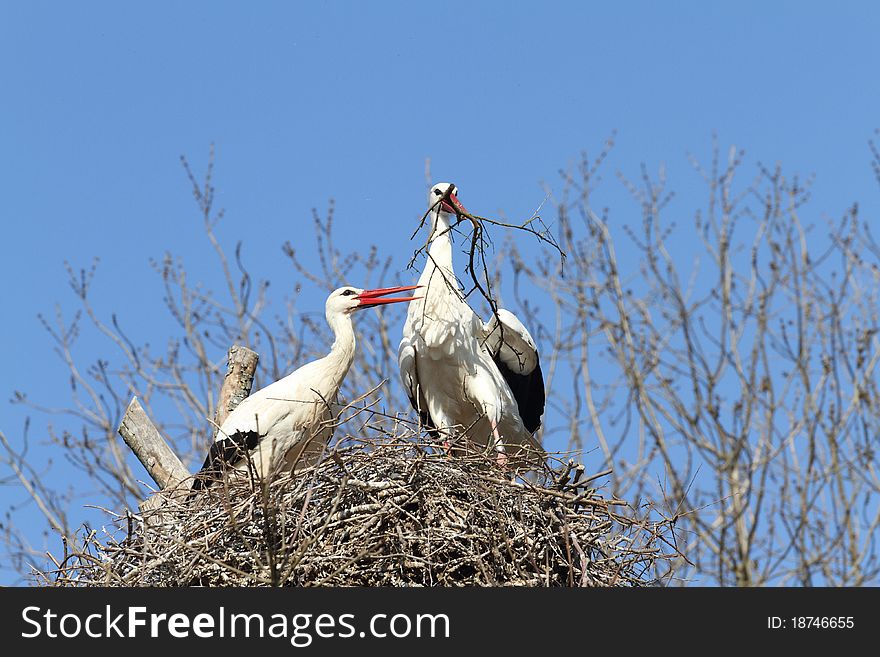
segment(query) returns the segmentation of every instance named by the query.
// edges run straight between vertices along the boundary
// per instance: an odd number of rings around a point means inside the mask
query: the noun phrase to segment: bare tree
[[[677,581],[724,585],[859,585],[879,582],[875,538],[880,517],[877,470],[878,244],[854,205],[833,222],[811,219],[810,182],[761,165],[744,182],[743,152],[715,147],[709,164],[690,159],[705,183],[705,196],[682,222],[663,170],[652,176],[643,166],[637,179],[618,174],[634,205],[613,212],[595,206],[613,138],[598,155],[563,175],[561,192],[550,195],[553,219],[532,217],[521,223],[462,222],[459,227],[473,290],[484,292],[468,298],[491,312],[501,290],[538,337],[549,395],[542,433],[545,443],[563,443],[595,470],[612,469],[610,487],[617,498],[656,504],[676,524],[683,559],[674,568]],[[95,497],[111,508],[130,506],[144,496],[141,475],[115,433],[128,399],[136,394],[188,466],[204,455],[228,346],[238,342],[261,352],[258,386],[327,349],[322,320],[297,311],[294,295],[283,314],[267,317],[267,283],[251,278],[240,243],[229,256],[213,232],[223,215],[214,206],[211,163],[201,181],[183,160],[209,243],[214,250],[224,291],[215,295],[189,280],[182,260],[169,254],[152,264],[162,280],[166,307],[178,330],[162,352],[133,344],[114,315],[107,321],[96,314],[89,291],[96,269],[67,271],[81,310],[72,320],[59,314],[43,323],[72,376],[72,404],[62,409],[43,407],[19,392],[16,401],[65,419],[45,432],[60,453],[94,483]],[[410,418],[400,386],[382,383],[396,374],[398,312],[365,316],[357,326],[359,353],[341,394],[350,400],[373,391],[362,403],[380,412],[370,421],[371,431],[383,432],[382,419]],[[373,247],[365,254],[341,252],[335,240],[333,203],[324,215],[313,213],[319,269],[315,270],[290,243],[282,246],[302,282],[327,292],[346,282],[376,287],[388,282],[393,260]],[[43,513],[52,532],[76,542],[79,521],[69,509],[69,496],[29,463],[27,426],[17,442],[0,434],[7,480],[17,482]],[[73,358],[72,345],[82,329],[100,331],[115,353],[85,368]],[[3,525],[7,552],[24,571],[28,560],[40,559],[8,513]],[[522,239],[550,240],[567,258],[550,248],[525,256]],[[514,225],[534,230],[504,243],[503,230]],[[698,237],[699,250],[679,238],[683,230]],[[880,182],[880,154],[872,141],[873,166]],[[493,244],[504,244],[491,261]]]
[[[759,165],[751,180],[741,183],[743,153],[731,148],[723,160],[717,144],[708,167],[690,158],[706,185],[706,201],[694,210],[689,230],[700,238],[701,250],[683,251],[675,223],[667,219],[671,197],[663,169],[653,178],[643,166],[637,182],[618,174],[639,210],[640,221],[622,225],[623,247],[609,211],[595,212],[593,202],[600,170],[612,143],[592,161],[585,156],[576,172],[565,174],[565,191],[556,206],[562,245],[569,255],[565,278],[551,259],[534,263],[514,253],[514,276],[545,291],[553,301],[555,325],[541,324],[541,333],[551,345],[552,404],[567,421],[554,429],[567,434],[572,449],[583,450],[599,444],[602,462],[613,468],[616,495],[662,501],[687,540],[682,550],[694,564],[685,578],[720,585],[859,585],[878,582],[876,535],[879,519],[877,464],[877,258],[879,254],[867,223],[861,222],[855,205],[836,220],[808,226],[802,219],[809,211],[809,183]],[[624,247],[638,267],[623,268],[617,256]],[[880,160],[872,142],[875,172]]]

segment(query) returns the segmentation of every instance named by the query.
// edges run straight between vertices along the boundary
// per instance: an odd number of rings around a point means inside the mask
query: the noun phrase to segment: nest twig
[[[93,531],[83,548],[69,553],[51,570],[37,574],[44,583],[65,586],[244,586],[267,585],[320,586],[462,586],[650,586],[669,573],[671,563],[679,557],[668,521],[648,522],[619,500],[605,498],[589,485],[599,475],[581,478],[583,468],[570,462],[533,480],[518,479],[492,465],[493,459],[482,454],[454,458],[410,437],[377,444],[355,444],[335,451],[318,466],[262,485],[243,476],[212,487],[189,504],[172,499],[151,518],[130,514],[115,517],[116,537],[109,533],[100,541]]]

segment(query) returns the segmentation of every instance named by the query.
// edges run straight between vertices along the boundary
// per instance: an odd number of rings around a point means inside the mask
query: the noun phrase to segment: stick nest
[[[572,460],[527,479],[514,479],[482,456],[452,458],[424,444],[394,440],[383,444],[353,445],[334,451],[315,468],[278,478],[265,487],[243,473],[211,487],[190,501],[180,496],[150,513],[115,515],[101,538],[96,530],[87,531],[79,548],[68,547],[57,569],[39,574],[46,584],[84,586],[253,586],[258,585],[329,586],[642,586],[656,584],[677,557],[669,521],[649,522],[619,500],[603,498]]]

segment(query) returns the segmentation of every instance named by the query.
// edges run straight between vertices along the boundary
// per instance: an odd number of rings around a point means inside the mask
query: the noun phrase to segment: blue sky
[[[613,130],[618,134],[600,204],[617,205],[627,196],[610,172],[636,175],[642,161],[652,170],[665,163],[673,185],[683,196],[698,183],[685,154],[709,157],[714,132],[722,145],[745,147],[749,163],[781,161],[788,169],[816,175],[815,216],[836,216],[855,200],[870,209],[877,196],[866,143],[880,124],[880,49],[876,48],[880,9],[870,3],[762,2],[326,2],[51,3],[0,1],[0,222],[1,336],[5,349],[0,387],[0,428],[15,442],[27,412],[6,402],[18,388],[49,406],[67,402],[67,374],[35,316],[75,307],[65,281],[64,260],[79,268],[100,257],[95,299],[105,317],[115,310],[141,341],[165,337],[153,320],[160,289],[147,261],[168,249],[185,257],[193,278],[215,275],[179,156],[184,153],[201,172],[211,143],[216,144],[218,204],[227,210],[219,235],[228,247],[242,239],[246,259],[259,263],[257,274],[280,288],[293,273],[279,246],[311,230],[310,210],[335,197],[343,248],[376,242],[400,257],[397,275],[403,283],[414,277],[403,269],[413,246],[407,241],[424,203],[424,162],[430,156],[434,180],[453,180],[462,188],[462,202],[476,213],[527,217],[543,199],[542,182],[558,186],[558,171],[576,160],[583,149],[595,153]],[[0,507],[22,498],[21,490],[0,486]],[[102,341],[78,345],[85,361],[101,352]],[[119,304],[131,292],[143,293],[151,304]],[[301,303],[320,308],[324,298],[305,291]],[[35,418],[32,436],[37,441],[45,419]]]

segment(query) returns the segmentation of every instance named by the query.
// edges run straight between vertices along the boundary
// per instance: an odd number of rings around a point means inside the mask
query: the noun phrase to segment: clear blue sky
[[[788,169],[817,175],[814,210],[835,216],[856,199],[869,206],[877,198],[866,143],[880,123],[880,47],[880,6],[865,2],[259,2],[44,3],[0,1],[0,256],[3,362],[0,378],[0,428],[15,442],[26,412],[6,402],[18,388],[51,407],[69,400],[66,374],[35,315],[75,307],[65,281],[63,261],[82,267],[101,256],[94,297],[104,317],[116,310],[139,342],[167,336],[151,323],[161,294],[147,260],[170,250],[185,257],[195,278],[213,272],[194,205],[177,157],[185,153],[200,172],[212,141],[217,148],[217,204],[227,210],[219,235],[228,247],[243,239],[246,259],[257,265],[254,274],[281,288],[293,273],[279,246],[311,230],[310,209],[335,198],[343,248],[378,242],[401,256],[397,275],[406,283],[411,226],[424,204],[424,161],[430,156],[434,178],[458,183],[466,206],[482,214],[528,215],[543,199],[540,182],[558,185],[557,171],[576,160],[583,148],[595,153],[613,129],[619,133],[600,204],[614,205],[626,196],[612,171],[636,175],[641,161],[653,169],[665,162],[674,188],[684,193],[696,182],[685,153],[709,157],[713,131],[721,143],[745,147],[749,162],[782,162]],[[84,361],[100,354],[105,343],[84,341],[78,346]],[[0,486],[0,508],[24,497],[20,489]],[[150,299],[145,307],[118,301],[134,292]],[[38,440],[46,419],[36,417],[31,438]],[[320,309],[323,297],[302,300]]]

